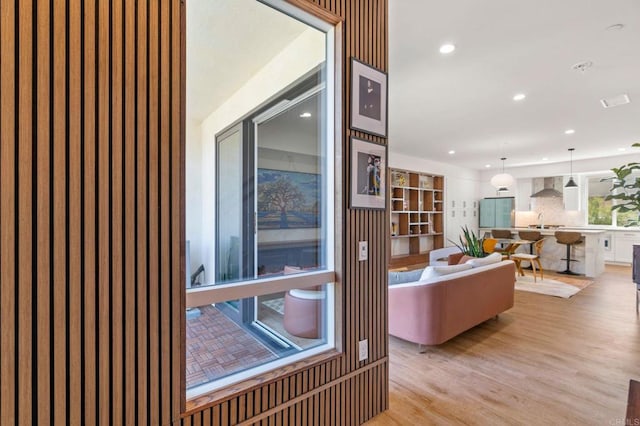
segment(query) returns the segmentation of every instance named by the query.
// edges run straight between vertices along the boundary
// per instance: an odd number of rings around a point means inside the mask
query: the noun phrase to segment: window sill
[[[205,394],[198,396],[186,401],[186,406],[182,417],[186,417],[212,406],[216,405],[260,387],[264,386],[279,380],[285,377],[295,375],[301,371],[332,360],[342,355],[342,353],[332,349],[330,350],[310,357],[264,373],[254,377]]]

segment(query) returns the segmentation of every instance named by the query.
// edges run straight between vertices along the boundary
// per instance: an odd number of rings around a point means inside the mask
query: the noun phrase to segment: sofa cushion
[[[501,262],[502,260],[502,253],[495,252],[483,258],[475,258],[467,261],[466,264],[470,265],[474,268],[488,265]]]
[[[393,285],[411,282],[418,281],[420,278],[423,271],[422,269],[415,269],[417,270],[405,271],[391,271],[388,273],[389,279],[388,285]]]
[[[469,264],[462,264],[458,265],[452,265],[434,266],[430,266],[426,267],[420,277],[420,281],[425,281],[437,277],[450,274],[467,270],[472,269],[472,266]]]

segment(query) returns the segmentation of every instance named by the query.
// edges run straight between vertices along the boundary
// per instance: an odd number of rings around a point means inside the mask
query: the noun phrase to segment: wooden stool
[[[566,244],[566,259],[560,259],[562,260],[566,260],[566,270],[557,272],[561,274],[574,275],[580,275],[570,270],[570,261],[578,261],[571,258],[571,247],[576,244],[582,243],[581,236],[582,235],[578,232],[560,231],[556,231],[555,236],[559,244]]]

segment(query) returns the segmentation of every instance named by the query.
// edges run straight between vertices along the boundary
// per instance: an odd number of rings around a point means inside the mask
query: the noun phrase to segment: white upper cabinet
[[[584,186],[584,182],[580,176],[574,176],[574,179],[578,185],[578,187],[568,188],[564,187],[569,180],[568,175],[563,178],[563,197],[564,209],[568,211],[576,211],[581,210],[580,203],[581,188]]]
[[[516,204],[516,211],[531,211],[531,206],[530,197],[533,191],[532,179],[517,179]]]

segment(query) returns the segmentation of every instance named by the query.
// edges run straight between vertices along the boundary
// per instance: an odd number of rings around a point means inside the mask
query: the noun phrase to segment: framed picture
[[[375,143],[352,137],[351,140],[351,185],[350,194],[351,208],[385,209],[386,195],[386,167],[387,147],[381,144]]]
[[[352,58],[351,63],[352,68],[351,91],[351,128],[384,137],[387,137],[387,75],[383,72],[379,70]]]
[[[257,214],[258,230],[275,229],[283,230],[297,228],[320,228],[320,190],[321,186],[320,175],[316,174],[266,169],[259,168],[257,172],[258,193]]]

